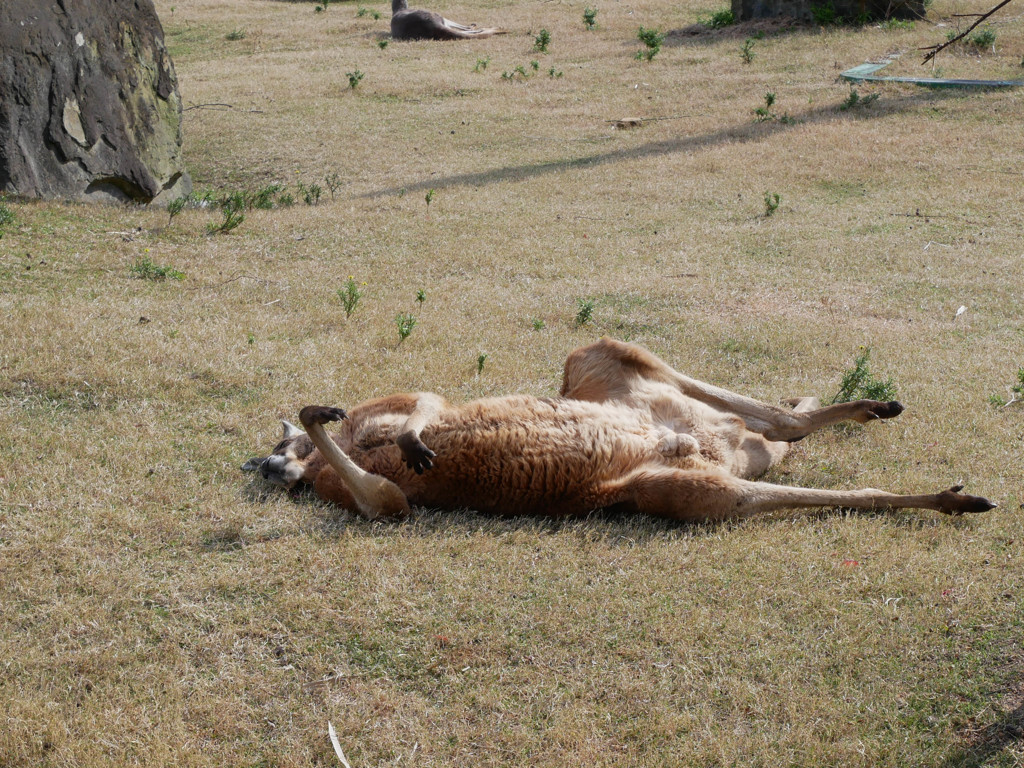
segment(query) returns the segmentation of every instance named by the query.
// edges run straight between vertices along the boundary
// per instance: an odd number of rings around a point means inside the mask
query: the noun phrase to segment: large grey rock
[[[151,0],[0,0],[0,191],[31,197],[99,201],[167,202],[191,190],[191,182],[182,162],[181,102],[174,69],[164,43],[162,28]]]

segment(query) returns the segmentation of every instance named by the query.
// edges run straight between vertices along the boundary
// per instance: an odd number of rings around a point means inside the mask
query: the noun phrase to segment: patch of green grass
[[[856,108],[869,108],[879,97],[879,93],[870,93],[862,98],[856,88],[851,88],[849,95],[838,107],[839,111],[847,111]]]
[[[735,17],[731,8],[724,8],[712,12],[709,16],[700,18],[701,24],[710,29],[721,29],[735,24]]]
[[[863,182],[854,180],[836,180],[824,179],[816,182],[816,186],[824,192],[824,198],[827,203],[838,204],[854,198],[862,198],[866,196],[867,190]]]
[[[0,194],[0,228],[13,224],[16,219],[15,213],[13,211],[9,206],[4,196]]]
[[[585,29],[589,31],[595,29],[597,26],[596,18],[599,10],[595,7],[585,7],[583,14],[583,18]]]
[[[132,275],[140,279],[155,281],[161,281],[167,279],[181,280],[185,277],[184,273],[168,265],[157,265],[147,254],[135,260],[130,266],[129,270]]]
[[[969,37],[969,43],[978,50],[994,50],[996,35],[995,31],[989,28],[984,28],[973,34]]]

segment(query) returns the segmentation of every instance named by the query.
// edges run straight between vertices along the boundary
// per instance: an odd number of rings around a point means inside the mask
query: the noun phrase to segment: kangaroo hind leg
[[[610,499],[638,512],[683,521],[716,521],[787,509],[806,509],[826,507],[842,507],[871,509],[920,508],[955,515],[988,511],[997,505],[987,499],[960,493],[960,485],[937,494],[899,495],[873,489],[837,491],[784,486],[744,480],[717,470],[681,470],[664,467],[651,467],[637,470],[621,480],[608,485],[605,490]]]
[[[897,417],[904,409],[901,403],[864,400],[812,408],[813,399],[794,410],[765,403],[684,375],[644,348],[634,345],[605,338],[593,344],[574,351],[566,361],[562,389],[563,396],[598,402],[609,400],[626,400],[643,388],[643,380],[668,384],[685,396],[705,404],[721,412],[734,414],[742,419],[750,431],[763,435],[770,441],[796,441],[821,428],[847,420],[863,422]]]

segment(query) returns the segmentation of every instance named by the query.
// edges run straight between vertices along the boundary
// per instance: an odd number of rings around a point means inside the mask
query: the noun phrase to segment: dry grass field
[[[338,766],[326,731],[332,721],[352,766],[1009,766],[1023,763],[1024,403],[1005,406],[1024,360],[1024,91],[956,92],[893,86],[858,88],[862,103],[842,111],[851,90],[839,71],[897,50],[905,52],[891,74],[933,74],[914,49],[944,39],[956,13],[983,11],[987,3],[935,0],[927,20],[910,26],[699,28],[717,7],[694,0],[597,0],[597,29],[587,31],[577,0],[438,0],[431,7],[458,21],[506,26],[509,35],[465,43],[387,43],[389,8],[265,0],[158,0],[185,104],[186,157],[200,196],[284,185],[294,205],[249,210],[233,232],[209,234],[223,214],[213,206],[167,211],[6,201],[15,219],[0,229],[0,766]],[[798,444],[771,481],[820,487],[936,491],[958,482],[1001,503],[989,515],[950,519],[930,512],[782,515],[708,527],[602,514],[563,522],[422,511],[410,522],[378,525],[241,475],[240,463],[273,447],[284,419],[309,402],[344,406],[390,391],[429,389],[455,400],[509,392],[555,394],[566,353],[605,334],[643,344],[689,374],[771,402],[798,395],[832,396],[863,346],[876,376],[893,380],[908,411],[891,423],[824,431]],[[1024,9],[1011,4],[993,23],[995,49],[940,54],[944,76],[1024,77]],[[639,26],[670,33],[653,61],[637,61]],[[363,295],[348,318],[337,293],[351,275]],[[404,312],[418,321],[400,344],[395,317]],[[318,205],[307,205],[299,186],[323,188]],[[541,28],[551,35],[547,53],[533,50]],[[646,119],[635,129],[614,128],[626,116]]]

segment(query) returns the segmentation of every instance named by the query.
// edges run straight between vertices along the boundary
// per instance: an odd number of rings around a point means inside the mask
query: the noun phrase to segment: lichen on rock
[[[41,3],[36,0],[3,0],[0,4],[0,120],[0,191],[26,197],[164,204],[192,190],[182,157],[182,107],[175,73],[152,0],[82,0]]]

